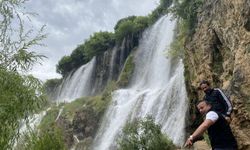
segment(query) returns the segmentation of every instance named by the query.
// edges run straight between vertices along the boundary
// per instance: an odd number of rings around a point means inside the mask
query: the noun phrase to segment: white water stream
[[[134,118],[142,118],[150,115],[155,118],[155,121],[162,126],[162,131],[170,137],[176,145],[182,145],[184,141],[185,125],[185,119],[187,108],[186,92],[183,73],[184,69],[182,61],[180,60],[173,66],[172,61],[164,56],[164,53],[168,48],[172,40],[175,22],[171,22],[169,17],[164,16],[160,19],[150,28],[144,32],[142,40],[140,42],[139,47],[135,54],[135,68],[131,83],[129,87],[125,89],[120,89],[113,92],[112,102],[105,115],[101,126],[94,141],[93,149],[98,150],[105,150],[116,149],[116,141],[117,137],[121,132],[127,121],[131,120]]]
[[[75,99],[83,96],[87,96],[91,94],[91,78],[96,61],[95,56],[90,62],[82,66],[74,72],[72,73],[65,79],[63,81],[59,88],[58,95],[57,93],[56,100],[58,100],[60,102],[70,102]]]

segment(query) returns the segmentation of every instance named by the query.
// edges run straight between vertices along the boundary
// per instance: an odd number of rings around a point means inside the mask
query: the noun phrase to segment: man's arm
[[[193,142],[196,138],[201,136],[209,127],[215,123],[215,122],[209,119],[206,119],[194,132],[187,140],[185,144],[185,148],[186,146],[190,146],[194,143]]]
[[[195,131],[187,140],[185,144],[185,148],[186,146],[190,146],[192,145],[194,140],[198,137],[202,135],[207,129],[217,121],[219,117],[217,113],[213,111],[209,111],[206,115],[206,119],[204,121]]]
[[[214,89],[217,90],[219,98],[219,99],[223,100],[220,102],[222,102],[226,109],[225,112],[227,116],[230,116],[232,111],[232,104],[228,97],[223,93],[223,91],[218,88]]]

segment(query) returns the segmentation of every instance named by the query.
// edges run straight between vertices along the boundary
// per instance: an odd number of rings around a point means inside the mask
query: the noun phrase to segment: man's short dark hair
[[[209,87],[210,85],[209,81],[205,80],[203,80],[200,82],[200,86],[203,84],[207,84]]]
[[[198,106],[201,102],[205,102],[207,105],[212,105],[212,103],[206,100],[201,100],[197,102],[196,106]]]

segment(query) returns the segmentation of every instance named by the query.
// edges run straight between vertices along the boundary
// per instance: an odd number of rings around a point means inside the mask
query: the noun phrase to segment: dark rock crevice
[[[214,35],[214,39],[212,49],[211,57],[212,61],[211,59],[212,64],[211,62],[211,67],[213,71],[213,81],[215,81],[215,83],[220,84],[220,80],[219,78],[222,74],[224,72],[223,65],[223,61],[224,61],[221,50],[222,50],[222,45],[223,47],[222,43],[217,34],[215,31],[213,31]]]

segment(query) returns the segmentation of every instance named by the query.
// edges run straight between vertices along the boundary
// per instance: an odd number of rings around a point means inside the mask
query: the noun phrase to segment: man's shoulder
[[[217,91],[218,92],[222,90],[219,88],[213,88],[213,91]]]
[[[209,111],[206,115],[206,119],[209,119],[215,122],[219,117],[218,113],[215,111]]]
[[[215,94],[221,94],[221,92],[224,92],[219,88],[213,88],[213,89],[212,93]]]
[[[209,111],[208,111],[206,115],[211,114],[217,114],[218,116],[218,112],[214,111],[215,110],[211,110]]]

